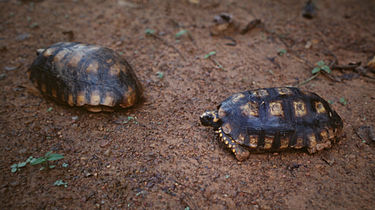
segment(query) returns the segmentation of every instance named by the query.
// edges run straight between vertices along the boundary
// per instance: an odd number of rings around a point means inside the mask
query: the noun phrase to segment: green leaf
[[[146,35],[150,35],[155,33],[155,30],[151,29],[146,29],[145,32]]]
[[[25,161],[28,163],[32,162],[31,161],[31,160],[35,159],[31,156]]]
[[[13,173],[17,172],[18,168],[16,166],[15,168],[11,168],[11,172]]]
[[[47,112],[51,112],[53,109],[54,108],[50,107],[47,109]]]
[[[279,55],[281,56],[287,53],[286,49],[279,49],[278,52]]]
[[[35,22],[31,24],[30,27],[31,28],[35,28],[39,26],[40,25],[36,22]]]
[[[18,164],[18,168],[26,166],[27,162],[21,162],[19,163]]]
[[[348,104],[347,103],[347,100],[346,102],[345,98],[341,97],[339,100],[340,103],[344,105]]]
[[[216,51],[212,51],[210,52],[203,57],[206,59],[216,54]]]
[[[46,159],[49,161],[59,160],[64,158],[64,156],[60,154],[52,153],[51,153],[47,156],[46,154]]]
[[[317,62],[316,65],[320,67],[324,66],[325,64],[323,60],[321,60]]]
[[[329,66],[325,65],[321,67],[321,69],[328,73],[331,73],[331,68],[330,70]]]
[[[16,163],[12,165],[11,164],[11,168],[18,168],[18,164]]]
[[[31,161],[30,162],[31,165],[42,164],[40,163],[46,162],[46,159],[44,157],[41,157],[34,159]]]
[[[328,100],[329,105],[330,104],[331,104],[335,103],[331,100]]]
[[[312,74],[315,74],[319,72],[320,70],[321,72],[321,68],[320,67],[316,67],[312,70]]]
[[[56,165],[49,165],[49,168],[52,169],[56,167]]]
[[[65,168],[69,166],[69,164],[65,163],[63,163],[62,166],[63,167]]]
[[[180,30],[179,32],[175,34],[175,37],[178,38],[185,34],[189,33],[188,32],[187,30]]]
[[[44,165],[43,168],[42,166],[39,170],[41,171],[45,169]]]
[[[64,180],[57,180],[56,182],[55,180],[54,186],[62,186],[63,184],[64,188],[65,186],[66,188],[68,183],[63,181]]]
[[[162,79],[164,77],[164,73],[162,72],[156,72],[157,75],[159,79]]]

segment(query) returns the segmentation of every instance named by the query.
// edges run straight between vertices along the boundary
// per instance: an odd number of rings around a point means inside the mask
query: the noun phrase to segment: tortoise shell
[[[134,105],[140,100],[142,93],[142,88],[133,70],[126,60],[113,50],[101,46],[71,42],[61,42],[52,45],[46,49],[38,50],[38,55],[32,64],[28,71],[29,77],[35,86],[46,96],[50,97],[59,102],[67,104],[71,106],[84,106],[87,110],[95,112],[106,111],[111,111],[116,107],[126,108]]]
[[[217,111],[206,111],[200,118],[203,125],[212,126],[219,135],[221,140],[235,155],[237,159],[241,161],[247,158],[250,154],[249,150],[262,151],[277,151],[290,148],[297,149],[306,149],[310,153],[314,153],[330,146],[340,136],[343,126],[342,120],[338,114],[330,108],[329,104],[315,93],[307,92],[303,92],[296,88],[288,87],[280,87],[278,88],[268,88],[260,89],[238,93],[228,98],[219,105]]]

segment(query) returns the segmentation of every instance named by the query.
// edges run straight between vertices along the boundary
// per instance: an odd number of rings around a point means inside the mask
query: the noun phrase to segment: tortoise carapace
[[[251,150],[260,151],[278,151],[289,148],[296,149],[301,149],[305,148],[310,153],[314,153],[328,147],[339,138],[343,127],[343,121],[338,114],[330,108],[329,104],[315,93],[307,92],[303,92],[296,88],[288,87],[279,87],[277,88],[268,88],[260,89],[238,93],[228,98],[219,105],[217,110],[204,112],[200,117],[201,123],[206,126],[212,126],[219,135],[221,141],[235,154],[236,158],[240,161],[247,159]]]
[[[29,77],[32,82],[43,94],[59,102],[67,104],[71,106],[83,106],[88,110],[93,112],[110,111],[117,107],[127,108],[134,105],[140,100],[142,93],[142,87],[133,70],[126,60],[113,50],[101,46],[71,42],[61,42],[52,45],[45,49],[38,50],[38,55],[28,71]]]

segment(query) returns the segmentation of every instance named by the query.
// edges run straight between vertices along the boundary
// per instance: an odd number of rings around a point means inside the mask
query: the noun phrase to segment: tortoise
[[[41,49],[37,50],[37,57],[32,64],[28,71],[29,78],[42,94],[59,102],[72,106],[83,107],[92,112],[108,111],[112,111],[116,108],[127,108],[132,106],[140,100],[142,95],[142,87],[133,70],[127,61],[114,51],[108,48],[95,45],[76,42],[60,42],[52,45],[45,49]]]
[[[311,92],[305,92],[293,87],[276,87],[274,88],[266,88],[247,91],[237,93],[229,97],[220,104],[215,111],[206,111],[199,117],[203,126],[211,126],[219,135],[220,139],[234,154],[239,161],[243,161],[249,157],[251,151],[255,152],[278,151],[290,149],[305,149],[311,154],[329,147],[338,140],[341,134],[343,126],[343,122],[339,115],[334,111],[326,101],[316,94]]]

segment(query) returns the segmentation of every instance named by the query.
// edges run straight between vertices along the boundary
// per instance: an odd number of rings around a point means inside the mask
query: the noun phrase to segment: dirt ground
[[[298,151],[294,152],[252,154],[248,160],[239,163],[220,143],[211,128],[200,126],[199,117],[205,110],[214,109],[224,99],[236,92],[264,87],[296,85],[312,76],[311,71],[317,61],[331,62],[336,55],[339,65],[357,61],[366,64],[375,55],[375,2],[370,0],[316,0],[316,15],[311,19],[302,18],[302,9],[306,2],[297,0],[265,1],[260,0],[242,1],[227,0],[197,1],[98,0],[36,1],[0,0],[0,107],[0,209],[125,209],[373,209],[375,205],[375,146],[366,135],[358,135],[357,128],[363,126],[375,126],[375,81],[354,71],[333,70],[330,76],[342,81],[335,81],[322,74],[301,87],[304,91],[313,91],[329,101],[343,119],[345,137],[332,148],[313,155]],[[60,41],[77,41],[102,45],[114,49],[123,55],[133,67],[145,90],[143,103],[131,109],[108,113],[90,113],[84,110],[61,105],[43,97],[33,90],[25,72],[36,57],[35,50]],[[233,20],[243,24],[258,18],[262,23],[244,34],[234,30],[215,36],[210,35],[214,17],[223,12],[233,14]],[[28,165],[12,174],[10,165],[27,160],[28,156],[39,157],[50,151],[64,155],[64,159],[57,161],[54,169],[43,170],[37,165]],[[152,29],[161,40],[145,35],[146,29]],[[67,183],[67,187],[53,185],[59,179]],[[207,60],[203,57],[212,51],[217,52]],[[182,30],[189,31],[179,37],[175,34]]]

